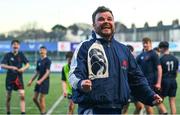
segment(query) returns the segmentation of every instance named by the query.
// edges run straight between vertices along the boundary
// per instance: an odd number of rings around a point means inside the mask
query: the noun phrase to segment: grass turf
[[[46,97],[46,110],[48,111],[62,94],[61,80],[60,73],[51,73],[50,84],[50,88],[49,93]],[[29,114],[39,114],[39,112],[37,108],[33,102],[32,99],[34,93],[34,89],[35,81],[30,88],[26,86],[29,79],[31,78],[32,74],[24,74],[25,93],[26,107],[26,113]],[[1,73],[0,76],[0,114],[6,114],[5,101],[6,97],[5,84],[5,77],[6,75]],[[13,92],[12,96],[11,105],[11,113],[15,114],[19,114],[20,112],[19,100],[19,96],[18,92]],[[63,99],[57,106],[52,113],[53,114],[66,114],[68,106],[68,101],[67,99]],[[180,115],[180,109],[177,108],[180,108],[180,89],[178,89],[176,99],[177,113],[179,113]],[[130,104],[130,106],[128,112],[130,114],[132,114],[134,110],[134,104]],[[169,105],[168,102],[168,98],[166,98],[164,102],[168,110],[168,113],[170,113]],[[178,84],[180,84],[180,73],[177,78]],[[77,113],[77,107],[76,105],[75,113]]]

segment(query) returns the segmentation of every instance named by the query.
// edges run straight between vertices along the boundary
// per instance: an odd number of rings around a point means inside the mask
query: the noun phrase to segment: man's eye
[[[112,21],[112,18],[108,18],[108,21]]]
[[[103,18],[99,18],[98,21],[103,21],[105,19]]]

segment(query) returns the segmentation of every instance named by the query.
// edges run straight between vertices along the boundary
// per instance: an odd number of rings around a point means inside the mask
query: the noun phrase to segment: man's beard
[[[106,23],[101,26],[102,27],[97,28],[97,33],[104,38],[108,38],[108,40],[111,39],[112,35],[113,37],[114,31],[113,26],[109,24]],[[103,29],[110,29],[107,31],[111,31],[109,32],[102,32],[106,30]]]
[[[106,33],[101,31],[104,31],[102,30],[101,30],[97,33],[104,38],[108,38],[108,39],[112,37],[114,32],[113,31],[111,28],[111,32]]]

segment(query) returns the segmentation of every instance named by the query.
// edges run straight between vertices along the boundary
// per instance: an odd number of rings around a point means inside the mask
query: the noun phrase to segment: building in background
[[[172,25],[163,25],[163,22],[161,21],[155,26],[153,27],[149,26],[147,22],[145,23],[143,28],[136,28],[135,24],[132,24],[132,27],[130,28],[125,27],[123,24],[116,24],[116,26],[117,30],[115,35],[118,41],[122,42],[123,41],[133,41],[133,42],[137,41],[141,41],[143,39],[141,38],[147,37],[152,38],[152,41],[162,41],[164,40],[174,42],[180,41],[180,27],[179,22],[178,20],[174,20],[172,23]]]

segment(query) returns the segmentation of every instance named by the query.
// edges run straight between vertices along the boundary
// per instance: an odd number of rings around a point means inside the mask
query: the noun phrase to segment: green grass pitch
[[[50,84],[50,91],[49,93],[46,97],[46,102],[47,108],[46,106],[47,112],[54,104],[62,94],[61,79],[61,74],[59,73],[51,73]],[[26,86],[28,81],[31,77],[32,74],[24,74],[25,93],[26,105],[26,113],[29,114],[39,114],[39,112],[32,100],[32,97],[34,93],[34,89],[35,81],[30,88]],[[6,92],[5,89],[5,74],[0,73],[0,114],[6,114],[5,103]],[[13,92],[11,103],[11,113],[15,114],[19,114],[20,112],[19,100],[19,96],[18,92]],[[52,114],[66,114],[68,106],[68,101],[67,99],[63,99],[56,107],[52,112]],[[180,114],[180,109],[177,108],[180,108],[180,89],[178,88],[176,100],[177,109],[177,113]],[[134,108],[134,104],[130,104],[129,110],[128,113],[131,114],[133,113]],[[169,113],[170,111],[168,103],[168,98],[166,98],[165,101],[165,106],[167,107],[168,111]],[[180,84],[180,73],[179,76],[177,78],[178,84]],[[77,106],[75,112],[76,114],[77,112]]]

